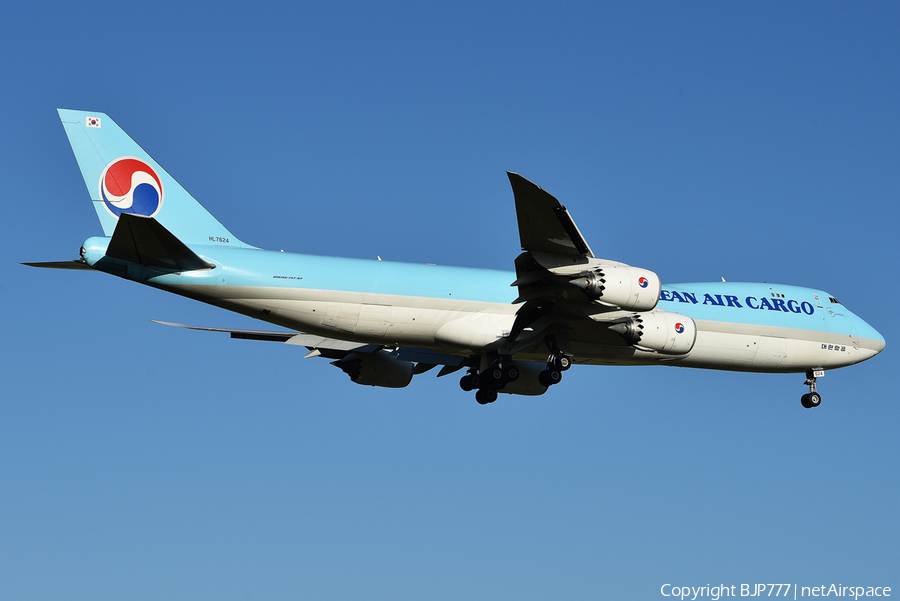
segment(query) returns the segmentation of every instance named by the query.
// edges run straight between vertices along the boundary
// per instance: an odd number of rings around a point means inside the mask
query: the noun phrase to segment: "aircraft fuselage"
[[[146,267],[118,262],[105,257],[108,238],[93,238],[86,242],[84,258],[92,267],[287,328],[328,337],[388,346],[413,346],[445,352],[477,354],[500,343],[511,331],[519,305],[513,304],[515,274],[506,271],[317,256],[241,248],[190,246],[193,251],[216,268],[180,273],[160,273]],[[715,282],[665,285],[657,309],[693,318],[698,330],[691,352],[681,355],[639,350],[608,330],[608,322],[619,314],[604,312],[605,321],[580,320],[570,333],[574,363],[617,365],[663,364],[726,370],[773,372],[803,372],[813,365],[828,369],[852,365],[876,355],[884,346],[883,338],[870,326],[823,291],[787,285]],[[519,353],[516,360],[544,362],[546,354]]]

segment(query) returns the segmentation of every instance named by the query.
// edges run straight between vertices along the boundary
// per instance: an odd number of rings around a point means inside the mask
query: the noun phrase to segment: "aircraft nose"
[[[875,332],[878,337],[868,340],[869,344],[864,346],[863,348],[871,353],[870,357],[874,356],[881,352],[885,347],[886,343],[883,337],[879,333]]]
[[[860,356],[859,360],[864,361],[878,354],[884,349],[886,344],[883,336],[870,325],[861,319],[857,318],[856,328],[860,338],[859,340],[860,344],[859,348]]]

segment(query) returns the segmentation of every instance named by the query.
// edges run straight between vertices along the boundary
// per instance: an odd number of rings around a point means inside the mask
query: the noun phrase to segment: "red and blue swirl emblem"
[[[640,277],[638,281],[638,283],[641,288],[645,288],[648,286],[649,282],[646,277]]]
[[[675,331],[679,334],[683,333],[685,329],[683,324],[679,322],[675,324]]]
[[[154,169],[142,160],[132,157],[122,157],[111,162],[102,172],[99,183],[99,191],[106,207],[114,217],[118,218],[122,213],[128,213],[151,217],[155,215],[162,206],[164,195],[162,182]]]

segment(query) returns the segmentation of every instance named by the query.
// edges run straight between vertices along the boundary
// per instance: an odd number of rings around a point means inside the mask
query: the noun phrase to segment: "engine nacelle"
[[[385,351],[378,351],[373,353],[350,353],[343,358],[331,363],[348,374],[353,382],[358,384],[381,387],[398,388],[406,387],[412,381],[414,362],[397,359]]]
[[[688,353],[692,349],[696,339],[696,324],[692,318],[676,313],[661,310],[642,314],[638,314],[610,326],[610,329],[620,334],[626,341],[637,349],[675,355],[682,355]]]
[[[657,274],[649,270],[625,265],[602,265],[568,282],[583,290],[587,296],[604,304],[631,311],[652,311],[659,301],[661,290],[661,281]]]

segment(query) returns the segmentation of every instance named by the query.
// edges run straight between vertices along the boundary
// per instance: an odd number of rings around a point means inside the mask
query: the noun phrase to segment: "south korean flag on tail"
[[[91,128],[101,128],[101,117],[95,117],[87,116],[86,119],[86,127]]]

